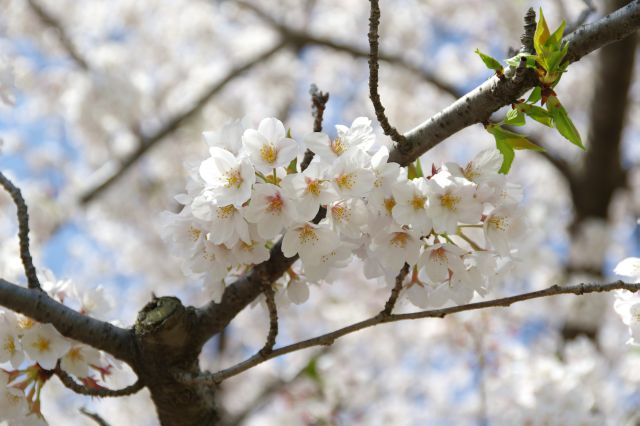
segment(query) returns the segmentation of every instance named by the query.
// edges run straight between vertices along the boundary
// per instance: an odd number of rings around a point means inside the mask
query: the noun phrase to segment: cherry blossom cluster
[[[40,410],[40,392],[58,364],[65,372],[74,376],[87,388],[99,389],[98,376],[103,380],[118,362],[109,355],[91,347],[64,337],[50,324],[39,323],[31,319],[8,310],[0,310],[0,365],[7,368],[0,368],[0,421],[6,420],[13,424],[13,420],[23,425],[29,420],[36,424],[44,423]],[[69,281],[56,281],[48,272],[42,281],[44,289],[59,302],[71,305],[83,314],[100,317],[111,308],[105,297],[101,287],[89,292],[81,291]]]
[[[300,262],[289,270],[279,287],[285,287],[289,300],[302,304],[309,296],[308,284],[325,280],[332,270],[345,267],[354,255],[361,258],[366,278],[382,277],[392,283],[406,262],[410,267],[404,294],[418,307],[438,306],[448,302],[467,303],[476,292],[483,296],[501,258],[508,259],[517,251],[513,244],[523,232],[524,222],[518,207],[522,190],[499,173],[503,156],[495,149],[484,150],[464,166],[448,163],[433,168],[427,177],[417,164],[407,169],[388,161],[389,149],[377,141],[369,119],[361,116],[349,126],[337,125],[335,139],[322,132],[309,133],[300,141],[295,141],[280,120],[266,117],[255,130],[242,121],[229,123],[217,132],[204,132],[210,156],[200,163],[188,165],[190,176],[185,192],[175,197],[184,207],[178,214],[165,212],[164,238],[182,261],[182,268],[188,276],[202,280],[216,301],[220,301],[227,282],[250,266],[268,260],[270,249],[279,238],[285,257],[299,256]],[[307,149],[314,153],[313,160],[303,171],[300,166],[302,157]]]

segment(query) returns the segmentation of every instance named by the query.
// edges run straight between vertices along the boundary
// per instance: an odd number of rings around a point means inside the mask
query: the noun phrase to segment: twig
[[[99,414],[92,412],[89,411],[85,408],[83,407],[79,409],[80,413],[86,416],[95,421],[98,425],[103,426],[110,426],[109,423],[104,420]]]
[[[64,385],[76,393],[83,395],[98,397],[118,397],[131,395],[136,393],[145,387],[141,380],[138,380],[133,384],[118,390],[113,390],[105,388],[90,388],[75,381],[67,372],[62,369],[58,363],[54,371]]]
[[[202,93],[195,101],[192,106],[176,114],[171,118],[159,129],[150,135],[141,137],[137,149],[120,161],[119,166],[110,174],[83,192],[79,197],[82,204],[88,204],[116,181],[150,149],[158,143],[178,130],[182,124],[199,113],[211,99],[239,75],[262,63],[286,46],[286,41],[280,41],[270,48],[244,63],[232,68],[225,76]]]
[[[277,309],[274,297],[275,296],[274,291],[271,285],[266,285],[264,291],[266,303],[269,314],[269,332],[265,343],[263,347],[259,352],[260,355],[267,356],[272,350],[275,345],[276,339],[278,332],[278,318]]]
[[[12,198],[17,209],[18,227],[18,232],[20,248],[20,254],[27,280],[29,289],[34,289],[41,290],[41,288],[33,262],[29,245],[29,221],[28,208],[19,188],[14,185],[5,175],[0,172],[0,183]]]
[[[188,379],[191,381],[212,384],[218,384],[228,378],[239,374],[270,359],[311,347],[331,345],[336,339],[363,329],[375,326],[379,324],[408,320],[428,318],[443,318],[448,315],[461,312],[484,309],[492,307],[507,307],[514,303],[539,298],[565,294],[583,295],[588,293],[605,292],[622,289],[635,292],[640,290],[640,284],[619,282],[604,284],[580,284],[566,287],[555,285],[544,290],[536,291],[503,298],[439,309],[429,310],[403,314],[377,315],[368,319],[322,335],[272,350],[266,357],[259,354],[253,356],[233,366],[215,373],[207,373]]]
[[[389,121],[385,114],[385,109],[382,104],[378,90],[378,72],[379,68],[378,59],[378,41],[379,37],[378,30],[380,19],[380,12],[378,0],[370,0],[371,5],[370,9],[369,28],[368,37],[370,49],[369,62],[369,85],[370,97],[378,120],[385,134],[398,144],[404,144],[406,141],[404,136],[398,132],[396,128],[390,125]]]
[[[400,292],[402,288],[403,282],[409,272],[410,268],[409,264],[405,263],[399,274],[397,276],[395,280],[395,285],[391,292],[391,294],[385,305],[384,309],[380,313],[380,315],[387,316],[391,314],[399,296]]]
[[[574,22],[567,26],[565,30],[566,33],[571,33],[577,28],[585,23],[589,17],[597,10],[594,5],[592,0],[582,0],[585,4],[585,8],[581,12]]]
[[[329,94],[318,90],[317,85],[312,84],[308,93],[311,95],[311,101],[312,115],[314,119],[313,132],[322,132],[324,111],[329,98]],[[308,166],[314,157],[314,153],[311,150],[307,149],[301,164],[301,170],[304,171]]]
[[[81,68],[86,71],[90,68],[87,60],[81,55],[69,36],[60,21],[51,14],[36,0],[28,0],[29,5],[33,11],[38,17],[42,23],[54,29],[58,36],[58,38],[61,44],[76,64]]]

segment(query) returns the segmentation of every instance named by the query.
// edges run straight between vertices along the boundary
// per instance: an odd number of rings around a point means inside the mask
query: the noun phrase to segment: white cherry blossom
[[[348,198],[364,196],[373,186],[375,177],[370,168],[371,164],[371,159],[369,155],[360,150],[353,150],[341,156],[334,164],[329,174],[333,187],[340,198]]]
[[[16,317],[14,313],[10,311],[0,311],[0,363],[10,362],[13,368],[18,368],[24,359],[24,352],[20,340],[21,329],[20,328]]]
[[[392,210],[392,215],[396,222],[403,225],[411,225],[411,227],[422,235],[426,235],[430,233],[432,229],[432,222],[427,213],[428,201],[428,187],[426,179],[420,178],[412,180],[400,181],[393,187],[393,197],[395,204]]]
[[[201,134],[209,147],[215,147],[224,149],[236,156],[241,155],[242,145],[242,136],[247,127],[245,120],[234,120],[222,126],[220,130],[216,131],[206,131]]]
[[[91,365],[99,365],[100,361],[100,352],[93,348],[82,344],[74,344],[61,359],[60,366],[63,370],[79,378],[89,377]]]
[[[482,206],[480,202],[474,198],[475,189],[475,185],[465,179],[456,177],[445,171],[440,171],[429,180],[427,182],[429,190],[429,203],[428,208],[433,224],[434,232],[441,233],[456,234],[458,222],[475,224],[480,221],[482,210]]]
[[[23,332],[22,343],[23,348],[31,360],[36,361],[43,369],[51,370],[56,367],[57,360],[63,356],[69,349],[71,345],[69,341],[65,338],[50,324],[36,324]]]
[[[278,186],[269,183],[255,184],[251,198],[251,202],[244,210],[245,217],[248,221],[257,225],[257,232],[260,237],[269,240],[281,233],[284,228],[299,221],[297,217],[294,204]]]
[[[288,175],[283,178],[281,183],[281,187],[288,197],[294,201],[300,220],[305,221],[309,221],[313,219],[317,213],[321,205],[325,205],[338,199],[338,195],[325,177],[325,171],[326,167],[317,162],[313,162],[301,173],[297,173]]]
[[[421,242],[419,234],[415,231],[401,228],[396,226],[387,230],[383,230],[374,235],[371,244],[371,250],[385,270],[392,273],[396,273],[400,271],[405,262],[411,266],[417,263],[420,253]]]
[[[325,224],[314,225],[310,223],[306,223],[299,226],[290,228],[284,235],[282,241],[282,252],[287,257],[291,257],[298,253],[304,265],[311,264],[316,264],[321,262],[321,257],[326,254],[337,248],[340,242],[335,233]]]
[[[274,118],[265,118],[260,123],[257,130],[252,129],[248,129],[243,133],[242,138],[243,145],[255,169],[263,173],[269,173],[275,168],[288,165],[298,154],[299,146],[295,140],[286,137],[286,131],[282,122]]]
[[[525,232],[525,224],[522,217],[522,213],[511,208],[502,207],[498,207],[491,212],[487,217],[484,222],[483,228],[487,242],[502,256],[506,256],[510,255],[512,246]]]
[[[303,139],[309,149],[315,153],[321,161],[327,164],[332,164],[340,157],[345,154],[358,150],[367,151],[375,142],[375,138],[371,124],[371,120],[365,117],[358,117],[353,122],[350,128],[341,124],[336,126],[337,133],[337,137],[332,140],[325,133],[317,132],[308,135]]]
[[[251,188],[255,181],[255,174],[254,169],[249,159],[242,157],[236,157],[230,152],[224,149],[216,147],[211,147],[209,151],[211,156],[202,162],[199,169],[200,175],[204,181],[206,186],[206,190],[211,192],[216,204],[224,206],[232,204],[239,208],[251,197]]]

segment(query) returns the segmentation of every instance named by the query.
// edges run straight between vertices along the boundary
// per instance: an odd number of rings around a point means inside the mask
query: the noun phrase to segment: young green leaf
[[[522,103],[515,105],[518,109],[531,118],[539,122],[544,125],[549,127],[553,127],[552,118],[549,112],[543,108],[538,106],[527,103]]]
[[[561,43],[564,32],[567,23],[563,20],[560,26],[555,30],[553,34],[551,34],[544,44],[547,49],[554,51],[559,51],[561,47]]]
[[[287,167],[286,172],[287,170],[287,174],[292,174],[297,173],[297,158],[294,158],[289,164]]]
[[[581,136],[564,108],[556,96],[549,96],[546,103],[547,108],[553,120],[554,125],[560,134],[572,143],[584,150],[585,148],[582,142]]]
[[[501,140],[496,139],[496,147],[501,153],[503,157],[503,162],[499,171],[499,173],[507,175],[515,157],[515,153],[513,148],[507,143]]]
[[[486,66],[488,68],[496,71],[496,73],[500,73],[500,75],[503,71],[503,67],[499,61],[492,57],[483,53],[477,49],[474,52],[478,55],[479,55],[482,60]]]
[[[539,14],[539,18],[534,36],[534,47],[538,55],[542,56],[544,52],[544,45],[549,38],[550,34],[548,27],[541,8],[540,7]]]
[[[498,124],[491,124],[486,127],[487,131],[492,134],[497,141],[499,140],[504,142],[514,149],[523,149],[539,151],[543,151],[543,148],[531,142],[524,136],[520,134],[503,128]]]
[[[527,100],[526,99],[526,103],[530,104],[534,104],[538,102],[541,98],[541,88],[537,85],[532,91]]]
[[[511,58],[505,59],[505,63],[514,68],[518,67],[520,63],[522,57],[525,57],[527,62],[526,64],[527,68],[536,68],[536,60],[537,56],[523,53],[519,53],[519,54]]]
[[[517,109],[511,109],[506,115],[506,117],[503,123],[508,125],[519,126],[523,126],[526,122],[525,117],[521,110]]]

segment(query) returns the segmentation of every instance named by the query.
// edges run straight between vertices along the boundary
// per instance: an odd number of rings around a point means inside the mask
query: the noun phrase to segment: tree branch
[[[284,48],[287,44],[283,39],[270,48],[245,62],[230,69],[225,76],[202,93],[189,108],[177,113],[160,128],[150,135],[141,137],[137,149],[121,160],[115,170],[83,192],[79,197],[82,204],[88,204],[120,178],[150,149],[158,143],[178,130],[185,122],[199,113],[207,104],[210,100],[239,75],[247,71],[253,67],[265,61]]]
[[[555,285],[544,290],[536,291],[503,298],[439,309],[429,310],[411,313],[386,315],[382,313],[363,321],[358,322],[343,328],[312,338],[279,348],[275,349],[266,357],[255,355],[236,365],[215,373],[206,373],[190,379],[191,382],[218,384],[224,380],[239,374],[267,360],[304,349],[316,346],[330,346],[336,339],[360,330],[385,323],[426,318],[443,318],[448,315],[461,312],[484,309],[492,307],[508,307],[514,303],[539,298],[565,294],[580,295],[590,293],[606,292],[617,290],[640,291],[640,283],[626,283],[618,281],[613,283],[603,284],[581,284],[570,286],[563,286]]]
[[[99,414],[92,412],[89,411],[85,408],[83,407],[79,409],[80,413],[88,417],[94,421],[100,426],[110,426],[108,422],[102,418]]]
[[[368,59],[371,52],[364,49],[348,44],[317,36],[299,29],[292,28],[281,23],[264,11],[255,5],[241,0],[237,0],[236,4],[249,9],[268,24],[276,31],[280,33],[285,41],[286,40],[297,47],[312,45],[323,47],[339,52],[345,53],[355,58]],[[442,91],[456,98],[460,97],[463,94],[453,86],[442,79],[433,73],[399,55],[381,52],[378,59],[405,69],[415,74],[424,81],[432,85]]]
[[[392,290],[389,298],[386,303],[384,309],[379,314],[387,316],[391,314],[399,296],[404,280],[408,274],[410,269],[410,264],[405,263],[399,274],[397,276],[395,280],[395,284]]]
[[[265,343],[263,347],[259,352],[260,355],[265,356],[270,353],[275,345],[278,332],[278,316],[277,309],[274,297],[275,297],[275,293],[271,285],[266,286],[264,291],[266,303],[269,315],[269,332]]]
[[[378,0],[370,0],[370,10],[368,38],[370,50],[369,58],[368,62],[369,66],[369,86],[370,98],[374,108],[376,116],[380,125],[383,130],[385,135],[389,136],[392,140],[398,144],[403,144],[405,140],[404,136],[398,132],[396,128],[390,125],[388,118],[385,113],[385,109],[382,104],[378,90],[378,72],[379,68],[378,59],[378,42],[379,36],[378,32],[380,20],[380,10]]]
[[[82,314],[56,301],[43,292],[18,286],[0,278],[0,305],[19,313],[23,314],[41,323],[50,323],[64,336],[89,345],[109,353],[118,358],[132,364],[134,355],[133,344],[133,336],[130,330],[126,330]]]
[[[309,93],[311,96],[311,101],[312,115],[314,119],[313,132],[322,132],[324,111],[329,98],[329,94],[318,90],[316,85],[312,83]],[[314,153],[311,150],[307,149],[301,164],[301,170],[304,171],[308,166],[314,157]]]
[[[61,44],[72,59],[80,68],[86,71],[90,69],[89,64],[85,57],[81,55],[64,28],[60,21],[46,10],[37,0],[28,0],[27,2],[32,10],[44,25],[51,27],[56,33]]]
[[[391,152],[389,160],[405,166],[455,133],[473,124],[481,123],[489,119],[490,115],[498,109],[515,101],[536,84],[536,77],[531,72],[527,72],[524,78],[516,80],[512,78],[501,80],[494,76],[440,112],[405,134],[407,143]],[[635,0],[628,5],[591,24],[584,25],[563,39],[570,44],[565,61],[572,63],[589,53],[606,45],[622,39],[634,33],[640,26],[640,0]],[[513,70],[509,70],[508,77],[512,76]]]
[[[58,364],[54,372],[65,386],[66,387],[78,394],[95,397],[120,397],[134,394],[141,390],[144,386],[143,382],[139,380],[130,385],[118,390],[113,390],[105,388],[90,388],[77,382],[65,371]]]
[[[502,81],[495,77],[484,83],[436,115],[406,134],[409,149],[393,149],[388,160],[406,166],[425,152],[456,132],[472,124],[482,122],[488,119],[492,112],[516,100],[535,84],[535,76],[529,75],[516,84],[510,77]],[[272,250],[270,259],[255,267],[226,288],[221,303],[217,304],[212,302],[198,309],[199,321],[199,329],[194,336],[206,340],[221,330],[242,310],[261,293],[263,286],[276,280],[296,261],[297,257],[287,258],[281,254],[279,242]],[[569,52],[573,61],[577,60],[584,54],[625,37],[640,27],[640,0],[635,0],[629,5],[594,23],[582,27],[575,33],[564,38],[570,42]]]
[[[18,222],[18,231],[20,250],[20,255],[28,283],[28,287],[31,289],[41,290],[41,288],[33,262],[29,245],[29,221],[28,208],[19,188],[14,185],[4,174],[0,173],[0,184],[10,195],[16,206]]]

